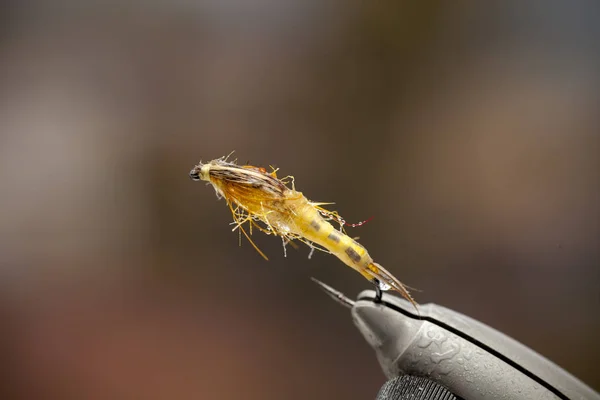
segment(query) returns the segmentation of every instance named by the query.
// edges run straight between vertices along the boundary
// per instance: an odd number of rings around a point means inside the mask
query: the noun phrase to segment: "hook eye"
[[[199,181],[200,180],[200,176],[198,172],[194,169],[192,169],[189,174],[190,178],[195,181]]]

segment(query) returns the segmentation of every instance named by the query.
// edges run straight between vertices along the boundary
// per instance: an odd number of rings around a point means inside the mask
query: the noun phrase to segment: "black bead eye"
[[[200,176],[198,172],[194,170],[191,170],[189,175],[191,179],[195,181],[199,181],[200,180]]]

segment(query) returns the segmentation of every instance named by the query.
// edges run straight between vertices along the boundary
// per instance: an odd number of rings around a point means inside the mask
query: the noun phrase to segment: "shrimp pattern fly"
[[[250,238],[254,229],[269,235],[275,235],[281,238],[284,246],[295,240],[301,241],[311,248],[332,254],[376,285],[379,298],[380,291],[393,290],[399,293],[417,309],[417,304],[402,283],[380,265],[375,263],[364,247],[345,233],[343,225],[350,225],[336,212],[321,207],[329,203],[319,203],[310,201],[300,192],[295,189],[294,177],[289,176],[279,179],[277,175],[277,169],[271,168],[270,172],[263,168],[247,165],[238,165],[233,161],[228,161],[228,156],[205,163],[201,162],[190,171],[190,176],[193,180],[209,182],[214,188],[218,198],[224,198],[233,216],[233,231],[237,230],[246,237],[261,256],[268,259]],[[331,222],[339,223],[340,229],[335,229]]]

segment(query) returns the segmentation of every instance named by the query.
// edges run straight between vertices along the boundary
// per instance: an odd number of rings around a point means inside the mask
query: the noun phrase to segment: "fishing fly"
[[[278,170],[272,167],[270,173],[264,168],[248,165],[237,165],[236,160],[228,161],[230,155],[205,163],[201,162],[190,171],[190,177],[196,181],[206,181],[212,185],[219,199],[224,198],[233,216],[233,231],[238,230],[241,238],[242,233],[261,256],[268,260],[266,256],[251,239],[252,231],[256,229],[268,235],[275,235],[281,237],[285,253],[285,246],[295,240],[305,243],[311,248],[311,253],[315,249],[334,255],[344,263],[358,272],[375,285],[377,301],[381,300],[382,291],[393,290],[399,293],[417,309],[417,304],[403,284],[379,264],[375,263],[364,247],[345,233],[344,226],[348,225],[355,226],[362,224],[349,224],[335,211],[326,210],[323,206],[331,203],[322,203],[310,201],[300,192],[295,189],[294,177],[288,176],[280,179],[276,176]],[[339,224],[339,229],[334,228],[332,222]]]

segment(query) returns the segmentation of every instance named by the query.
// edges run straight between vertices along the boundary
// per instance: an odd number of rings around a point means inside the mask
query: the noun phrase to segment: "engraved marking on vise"
[[[446,334],[440,331],[436,328],[430,328],[416,343],[417,347],[424,349],[429,348],[429,362],[421,357],[421,360],[412,360],[413,363],[422,364],[427,373],[437,373],[443,375],[449,374],[454,369],[454,361],[451,360],[461,352],[461,347],[452,334]],[[470,359],[471,354],[467,355]]]

